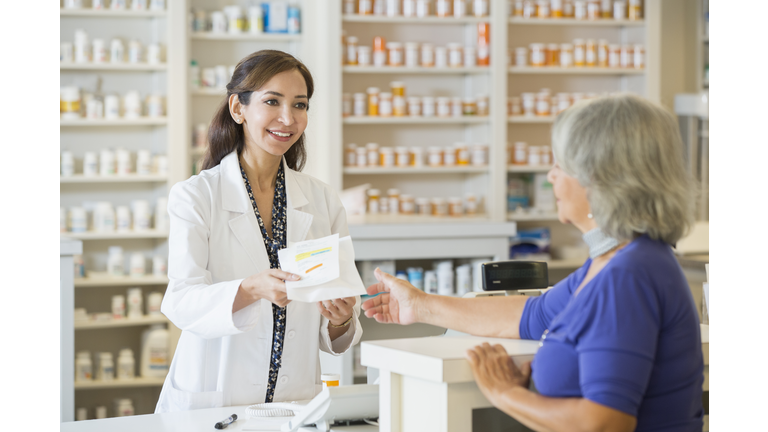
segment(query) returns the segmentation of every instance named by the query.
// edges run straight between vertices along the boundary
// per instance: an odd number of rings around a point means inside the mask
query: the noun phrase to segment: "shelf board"
[[[529,165],[509,165],[507,169],[508,173],[546,173],[553,167],[550,165],[535,166]]]
[[[539,67],[527,66],[513,66],[509,68],[509,74],[560,74],[583,75],[643,75],[646,69],[622,68],[588,67],[570,67],[548,66]]]
[[[74,386],[75,390],[103,389],[122,388],[153,387],[161,387],[164,383],[165,378],[147,378],[137,377],[131,380],[125,380],[99,381],[94,380],[85,382],[81,381],[75,381]]]
[[[60,63],[60,70],[83,71],[105,71],[128,72],[157,71],[163,71],[167,70],[167,64],[165,63],[154,64],[144,63],[113,63],[106,62],[102,63]]]
[[[301,41],[301,34],[289,34],[267,33],[252,34],[250,33],[239,33],[235,34],[225,33],[197,32],[192,32],[190,37],[194,40],[230,41],[267,41],[271,42],[280,41],[292,42],[293,41]]]
[[[349,175],[368,175],[391,174],[396,174],[400,175],[407,174],[439,174],[454,173],[458,174],[477,173],[488,173],[489,166],[474,166],[468,165],[465,166],[417,167],[344,167],[343,173]]]
[[[520,222],[533,221],[555,221],[559,220],[557,213],[528,213],[518,214],[514,212],[507,212],[507,220],[510,221]]]
[[[104,287],[127,286],[140,286],[163,285],[167,285],[169,281],[168,277],[164,275],[160,276],[149,275],[143,276],[124,276],[120,277],[116,276],[110,276],[105,272],[89,272],[87,277],[83,278],[74,278],[74,284],[75,288],[88,287]]]
[[[128,319],[128,318],[108,320],[106,321],[75,321],[74,326],[75,330],[94,329],[113,328],[139,326],[144,326],[156,324],[165,324],[171,322],[163,315],[146,315],[141,318]]]
[[[114,18],[141,18],[166,17],[166,10],[145,10],[141,11],[127,10],[116,10],[106,9],[96,10],[88,8],[74,9],[62,9],[60,11],[60,16],[65,17],[84,17],[105,18],[109,17]]]
[[[377,15],[342,14],[342,22],[371,23],[411,24],[455,24],[472,24],[490,21],[490,17],[486,16],[482,17],[468,16],[460,18],[456,18],[452,16],[448,17],[429,16],[427,17],[411,17],[397,16],[393,17]]]
[[[343,118],[343,124],[350,124],[374,125],[379,124],[465,124],[490,123],[490,116],[472,116],[450,117],[425,117],[421,116],[417,117],[404,116],[400,117],[360,116],[351,116]]]
[[[533,18],[511,17],[508,23],[516,25],[550,25],[573,26],[602,27],[641,27],[645,25],[645,20],[622,20],[608,19],[586,20],[578,20],[574,18]]]
[[[87,119],[83,118],[75,120],[68,120],[60,119],[60,127],[102,127],[125,126],[162,126],[168,123],[167,117],[141,117],[137,118],[103,119]]]
[[[449,216],[441,217],[436,216],[418,215],[382,214],[367,214],[363,215],[348,215],[348,225],[371,225],[386,224],[390,225],[395,224],[441,224],[439,223],[453,224],[487,222],[491,222],[490,218],[484,214],[480,214],[472,216],[453,217]]]
[[[517,116],[512,116],[508,117],[508,123],[529,124],[540,124],[553,123],[556,116],[530,116],[521,115]]]
[[[228,93],[225,88],[206,88],[203,87],[199,88],[193,88],[190,93],[195,96],[224,96]]]
[[[82,174],[77,174],[67,177],[60,177],[60,184],[75,184],[92,183],[96,184],[107,183],[153,183],[168,182],[168,176],[156,174],[146,175],[131,174],[125,175],[99,176],[101,175],[91,176],[86,176]]]
[[[417,74],[456,74],[460,75],[471,74],[483,74],[490,73],[490,67],[485,66],[481,67],[447,67],[443,68],[429,67],[410,67],[400,66],[396,67],[390,66],[381,67],[371,66],[363,66],[347,65],[342,67],[342,72],[347,73],[372,74],[394,74],[398,73]]]
[[[70,232],[62,233],[60,236],[84,241],[89,240],[108,240],[131,239],[153,239],[168,238],[168,231],[146,230],[144,231],[136,231],[120,232],[116,231],[112,232],[100,232],[90,231],[78,233]]]

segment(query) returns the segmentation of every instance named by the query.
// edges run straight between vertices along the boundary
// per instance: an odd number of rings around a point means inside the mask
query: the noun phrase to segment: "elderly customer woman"
[[[533,362],[516,367],[501,345],[482,344],[466,353],[480,390],[496,407],[536,431],[702,431],[702,402],[703,364],[698,316],[688,284],[671,248],[686,232],[692,222],[693,190],[683,163],[682,144],[674,117],[663,109],[634,95],[615,95],[584,101],[559,114],[553,126],[552,143],[556,163],[547,175],[557,199],[559,220],[579,228],[590,250],[590,257],[582,267],[541,296],[466,299],[429,295],[377,269],[378,283],[368,288],[369,294],[383,293],[363,303],[366,314],[380,322],[405,324],[423,322],[485,337],[534,339],[542,341]],[[531,376],[539,393],[528,390]]]

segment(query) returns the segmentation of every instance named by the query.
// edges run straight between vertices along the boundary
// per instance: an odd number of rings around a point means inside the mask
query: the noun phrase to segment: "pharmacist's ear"
[[[242,123],[243,119],[242,105],[239,100],[238,94],[232,94],[229,98],[228,105],[229,103],[229,110],[232,117],[234,121],[238,123]]]

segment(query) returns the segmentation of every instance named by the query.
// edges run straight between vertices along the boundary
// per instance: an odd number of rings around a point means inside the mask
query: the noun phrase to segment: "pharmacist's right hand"
[[[377,296],[367,300],[361,306],[368,318],[372,317],[379,323],[394,323],[406,325],[418,322],[419,305],[426,294],[406,281],[395,277],[377,268],[374,272],[375,277],[380,282],[367,288],[367,294]]]
[[[261,299],[264,299],[280,307],[286,306],[290,301],[287,297],[287,293],[285,281],[298,281],[300,276],[277,269],[269,269],[244,279],[240,286],[244,294],[248,296],[254,302]]]

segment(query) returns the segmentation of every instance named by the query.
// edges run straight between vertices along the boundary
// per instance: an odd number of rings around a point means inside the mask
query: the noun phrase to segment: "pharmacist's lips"
[[[289,137],[295,134],[294,133],[294,132],[287,131],[273,130],[269,130],[267,131],[274,135],[282,138]]]

